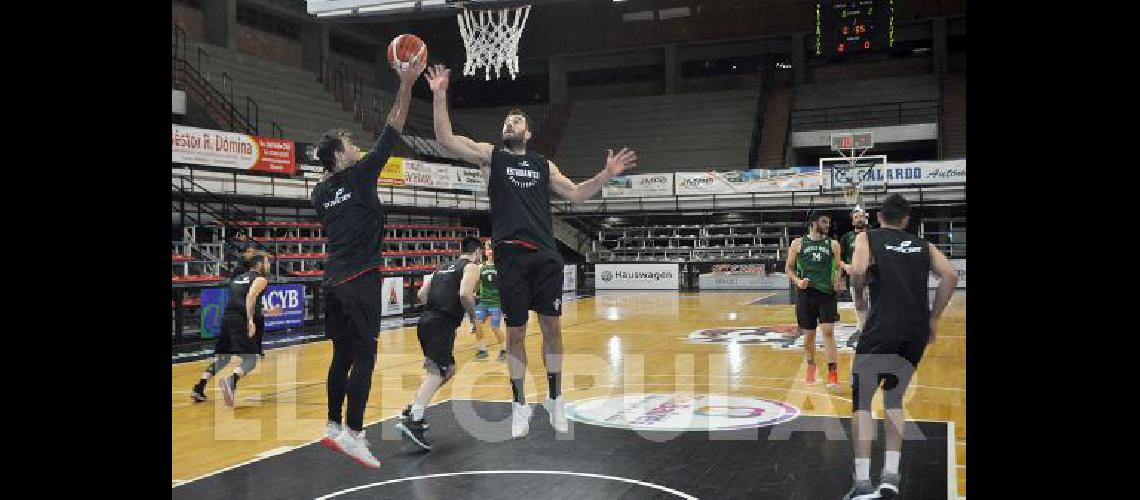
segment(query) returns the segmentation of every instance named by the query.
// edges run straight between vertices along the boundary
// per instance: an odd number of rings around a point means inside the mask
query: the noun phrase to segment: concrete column
[[[565,104],[568,99],[567,77],[565,68],[564,59],[560,56],[551,56],[548,60],[549,90],[551,104]]]
[[[665,93],[669,94],[677,92],[679,77],[679,71],[678,67],[679,63],[677,55],[677,45],[667,45],[664,52],[665,64]]]
[[[327,61],[329,54],[329,29],[324,25],[314,22],[306,22],[302,24],[301,31],[302,65],[303,68],[319,74],[321,70],[321,62],[322,58]]]
[[[231,50],[237,50],[237,29],[236,10],[237,0],[202,0],[202,7],[205,28],[206,42],[215,45],[221,46]]]
[[[791,51],[794,80],[794,85],[800,85],[806,82],[806,64],[804,34],[802,33],[792,34],[791,47]]]
[[[948,49],[947,26],[947,19],[944,17],[934,18],[932,27],[933,43],[933,68],[935,75],[940,76],[948,72]]]

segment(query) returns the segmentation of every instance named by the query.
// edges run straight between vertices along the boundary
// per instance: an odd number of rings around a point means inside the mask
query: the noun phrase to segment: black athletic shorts
[[[543,316],[561,316],[563,276],[564,262],[560,254],[546,249],[532,250],[512,243],[503,243],[495,246],[495,265],[497,269],[502,310],[508,327],[525,326],[528,318],[528,311],[533,310]]]
[[[836,294],[824,293],[809,286],[806,290],[798,290],[796,298],[796,315],[799,328],[807,330],[814,330],[819,323],[836,323],[839,318]]]
[[[380,328],[382,313],[382,284],[379,270],[372,269],[351,280],[324,289],[326,295],[325,306],[325,336],[334,341],[342,341],[361,342],[362,348],[375,348],[377,336]]]
[[[456,318],[431,310],[425,310],[421,316],[417,325],[417,336],[423,353],[425,357],[425,368],[440,374],[444,379],[448,378],[450,372],[454,370],[455,362],[453,352],[457,328],[461,325],[462,318]]]
[[[919,339],[910,341],[886,340],[880,340],[874,335],[864,335],[858,342],[855,351],[857,360],[860,354],[894,354],[908,361],[913,367],[917,367],[923,356],[928,341]]]
[[[861,338],[856,346],[851,379],[853,395],[852,402],[854,411],[869,410],[875,391],[881,388],[884,392],[884,407],[894,409],[901,408],[904,394],[922,357],[927,344],[925,340],[902,341],[892,340],[881,340],[872,335]]]

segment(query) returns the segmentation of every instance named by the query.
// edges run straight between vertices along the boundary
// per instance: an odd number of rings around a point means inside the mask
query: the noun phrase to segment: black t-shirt
[[[931,269],[931,258],[926,241],[902,230],[887,228],[867,230],[869,248],[873,261],[867,272],[867,283],[870,295],[870,308],[865,325],[866,337],[878,340],[925,342],[929,339],[930,306],[928,292],[928,276]]]
[[[231,278],[229,285],[228,296],[225,312],[227,314],[239,314],[244,317],[246,310],[246,299],[253,282],[257,278],[266,276],[254,271],[249,271]],[[262,298],[265,292],[264,288],[256,299],[254,312],[254,320],[257,321],[261,320],[263,316],[262,309]]]
[[[441,313],[453,318],[462,319],[465,309],[459,297],[459,291],[465,268],[470,262],[464,257],[439,265],[432,275],[426,305],[427,310]]]
[[[521,240],[538,247],[558,253],[553,235],[551,213],[550,169],[547,161],[542,155],[529,151],[523,155],[514,154],[504,147],[499,147],[492,152],[488,190],[492,214],[492,239],[496,245],[505,240]]]
[[[398,132],[386,125],[372,151],[359,160],[356,164],[318,183],[313,190],[311,198],[328,242],[328,258],[325,264],[323,281],[326,286],[337,285],[381,264],[382,242],[384,214],[376,191],[380,173],[390,156],[392,149],[400,137]]]

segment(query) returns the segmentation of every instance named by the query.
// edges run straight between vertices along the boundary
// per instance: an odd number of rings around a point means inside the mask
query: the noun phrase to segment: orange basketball
[[[407,67],[411,64],[422,60],[426,61],[428,54],[426,44],[418,36],[410,34],[401,34],[393,39],[388,46],[387,55],[388,61],[393,68],[403,69]]]

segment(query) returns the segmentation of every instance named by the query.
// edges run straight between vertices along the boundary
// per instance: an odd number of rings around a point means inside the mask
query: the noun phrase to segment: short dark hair
[[[466,236],[462,241],[461,248],[461,252],[464,254],[471,253],[475,251],[483,249],[483,243],[479,238],[471,236]]]
[[[507,116],[516,115],[522,116],[526,122],[528,131],[532,125],[528,115],[520,108],[513,108],[507,112]]]
[[[884,221],[888,224],[895,225],[901,224],[903,218],[909,216],[911,207],[909,201],[900,194],[894,193],[884,199],[880,212]]]
[[[820,218],[824,217],[828,217],[830,220],[830,215],[824,211],[817,211],[812,214],[809,218],[809,222],[813,223],[817,222]]]
[[[324,133],[319,141],[316,150],[316,157],[326,171],[331,171],[335,166],[335,152],[344,152],[344,144],[343,139],[350,137],[350,133],[342,129],[332,129]]]
[[[250,271],[263,259],[271,257],[270,253],[251,247],[245,249],[242,253],[238,255],[237,263],[235,268],[236,274]]]

